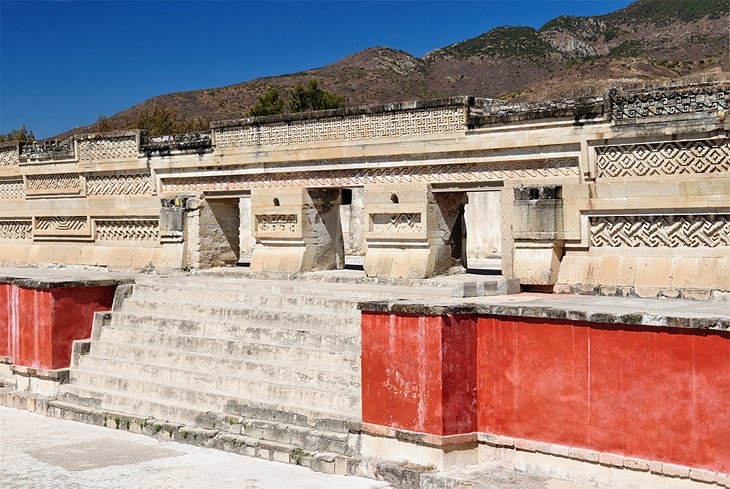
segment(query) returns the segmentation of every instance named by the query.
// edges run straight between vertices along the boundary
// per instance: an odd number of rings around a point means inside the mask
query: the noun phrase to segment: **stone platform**
[[[223,449],[266,459],[306,465],[316,470],[386,479],[398,487],[449,488],[490,482],[495,487],[515,469],[541,477],[534,487],[549,479],[573,479],[572,488],[595,483],[614,488],[695,487],[701,479],[718,487],[730,487],[726,473],[701,461],[711,460],[715,444],[699,451],[701,463],[682,465],[680,458],[661,461],[568,440],[536,438],[525,432],[494,432],[482,427],[489,417],[480,408],[492,395],[474,386],[475,404],[444,406],[442,428],[458,425],[447,419],[450,413],[474,411],[478,424],[459,426],[463,433],[439,432],[398,424],[398,419],[372,419],[372,412],[392,413],[392,406],[415,397],[428,410],[432,399],[418,393],[423,380],[443,379],[442,393],[466,385],[473,374],[488,380],[491,366],[484,362],[511,351],[509,341],[487,353],[475,347],[489,345],[489,336],[459,336],[465,331],[487,330],[499,335],[498,318],[509,318],[508,331],[528,330],[534,322],[541,330],[531,338],[536,357],[524,343],[519,361],[535,362],[531,372],[550,376],[578,366],[563,354],[572,348],[581,359],[586,350],[585,332],[595,327],[609,335],[619,332],[619,342],[593,343],[594,350],[607,355],[603,366],[612,372],[610,352],[622,352],[621,361],[645,365],[653,342],[673,341],[676,348],[701,348],[708,334],[714,349],[696,350],[717,357],[730,330],[730,309],[727,302],[573,296],[530,293],[466,297],[464,284],[482,284],[482,292],[511,292],[509,282],[499,275],[463,274],[425,280],[367,278],[359,269],[287,275],[255,272],[241,267],[187,272],[116,274],[97,269],[1,269],[0,276],[28,284],[63,283],[80,285],[109,280],[121,284],[112,311],[98,313],[88,347],[74,358],[68,379],[55,398],[34,396],[4,389],[0,399],[6,406],[23,407],[48,415]],[[443,463],[413,460],[413,449],[453,446],[454,439],[480,451],[472,461],[484,471],[432,470]],[[445,342],[437,358],[407,348],[395,353],[370,341],[381,325],[366,316],[387,317],[393,346],[405,338]],[[372,397],[379,387],[372,374],[373,353],[383,355],[382,367],[397,373],[403,388],[417,389],[392,401]],[[717,377],[700,394],[712,393],[713,403],[723,403],[723,365],[719,359]],[[373,452],[372,436],[396,441],[399,450]],[[675,383],[673,375],[687,371],[681,363],[674,371],[658,371],[656,375]],[[490,318],[485,324],[461,322],[461,318]],[[462,369],[462,361],[472,358],[477,370]],[[687,400],[680,389],[673,405],[684,405]],[[564,395],[555,390],[552,403],[560,407]],[[600,389],[594,388],[593,404],[602,403]],[[503,385],[498,376],[483,385]],[[621,383],[620,388],[636,393],[636,387]],[[432,376],[431,367],[442,368],[442,374]],[[564,385],[569,389],[581,379],[577,377]],[[501,473],[493,468],[498,454]],[[631,334],[641,342],[625,341]],[[717,424],[704,424],[711,433]],[[574,406],[563,406],[569,415]]]

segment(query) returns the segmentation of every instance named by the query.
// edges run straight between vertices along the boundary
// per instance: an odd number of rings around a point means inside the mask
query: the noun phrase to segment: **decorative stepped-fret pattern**
[[[452,107],[412,111],[399,111],[316,120],[311,120],[253,125],[215,128],[216,149],[221,149],[300,144],[420,135],[466,131],[464,107]]]
[[[397,213],[393,214],[379,213],[371,215],[372,225],[372,231],[384,233],[419,232],[423,232],[421,213]]]
[[[80,175],[76,173],[61,173],[59,174],[50,174],[28,175],[26,178],[26,185],[29,192],[45,194],[61,193],[80,192],[81,188],[81,182]]]
[[[159,221],[156,219],[111,219],[107,220],[96,220],[97,241],[125,241],[142,242],[157,241],[159,234]]]
[[[149,173],[144,173],[140,174],[125,174],[87,176],[87,195],[91,196],[102,195],[149,195],[153,194],[153,187],[151,177]]]
[[[87,231],[88,229],[89,223],[87,218],[82,216],[75,216],[73,217],[40,217],[36,219],[36,230],[48,233],[54,232],[63,233],[73,233]]]
[[[578,177],[578,160],[544,160],[532,162],[496,164],[468,164],[438,165],[326,171],[318,172],[252,174],[225,176],[171,178],[163,180],[163,190],[167,192],[221,190],[237,190],[278,186],[315,188],[320,187],[343,187],[358,186],[368,183],[406,183],[413,182],[436,183],[493,181],[523,179],[538,179],[556,177]]]
[[[610,93],[612,109],[612,116],[615,120],[643,118],[666,115],[679,114],[724,110],[730,109],[730,91],[726,85],[699,85],[676,89],[666,89],[647,91],[636,91],[624,93],[615,90]]]
[[[32,224],[30,220],[14,219],[9,219],[7,220],[0,220],[0,239],[15,240],[30,240],[32,237]]]
[[[721,247],[730,246],[730,215],[661,215],[657,216],[641,215],[639,216],[596,216],[590,218],[591,246],[596,247],[667,247],[671,248],[682,247]]]
[[[17,146],[8,147],[0,148],[0,167],[5,166],[17,166],[19,163],[19,154]]]
[[[137,139],[133,134],[128,136],[92,139],[83,139],[78,141],[79,155],[79,160],[90,160],[94,161],[118,159],[123,158],[136,158],[139,153],[139,149]]]
[[[624,145],[597,147],[597,166],[599,178],[615,178],[671,175],[721,173],[730,171],[730,146],[727,139],[719,140],[678,141],[650,144]]]
[[[0,200],[6,200],[23,199],[25,196],[24,187],[22,179],[17,178],[13,179],[0,179]]]

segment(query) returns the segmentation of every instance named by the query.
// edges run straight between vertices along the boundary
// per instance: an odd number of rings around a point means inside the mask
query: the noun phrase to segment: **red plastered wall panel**
[[[484,317],[478,319],[478,431],[561,444],[729,472],[730,464],[730,334],[697,330],[607,325],[505,317]]]

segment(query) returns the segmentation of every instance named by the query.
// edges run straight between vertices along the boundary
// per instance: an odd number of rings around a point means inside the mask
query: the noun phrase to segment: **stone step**
[[[202,338],[194,336],[138,331],[121,330],[110,327],[102,328],[100,339],[92,343],[90,352],[98,356],[125,359],[139,363],[148,363],[156,357],[174,357],[174,353],[181,352],[210,355],[216,358],[225,358],[243,360],[250,360],[295,367],[301,366],[307,368],[333,372],[359,372],[359,353],[351,351],[333,351],[322,349],[310,349],[290,346],[256,343],[243,341]],[[176,363],[168,363],[170,367]]]
[[[234,379],[208,386],[203,382],[186,387],[165,385],[157,382],[116,376],[104,373],[72,369],[70,375],[70,385],[100,392],[113,392],[133,398],[156,400],[166,403],[170,402],[178,406],[205,411],[223,412],[227,402],[231,400],[262,402],[269,404],[280,403],[307,407],[311,410],[319,406],[325,407],[328,412],[343,413],[360,412],[360,396],[326,391],[299,386],[275,384],[258,381],[241,381]]]
[[[337,413],[321,409],[313,410],[298,406],[282,404],[273,404],[257,401],[228,399],[222,412],[217,407],[200,405],[193,407],[176,404],[169,399],[163,401],[139,396],[131,397],[119,392],[100,391],[75,384],[65,384],[59,387],[58,397],[59,401],[94,409],[122,412],[131,415],[196,426],[207,429],[217,429],[236,432],[235,424],[256,420],[277,424],[293,425],[326,432],[341,433],[359,432],[361,416],[357,413]]]
[[[224,416],[230,415],[246,419],[255,419],[277,423],[290,424],[340,433],[346,433],[355,431],[359,432],[361,428],[361,416],[359,412],[339,413],[328,411],[321,405],[314,410],[292,405],[263,403],[247,400],[248,401],[229,400],[224,407]]]
[[[108,407],[94,407],[92,411],[87,411],[89,407],[69,401],[78,397],[74,392],[63,392],[64,400],[53,400],[48,414],[68,419],[91,421],[109,427],[129,430],[132,423],[136,424],[135,429],[153,435],[167,429],[170,436],[178,441],[187,441],[188,435],[193,436],[201,434],[209,436],[218,436],[223,439],[234,435],[238,443],[244,442],[249,446],[263,446],[269,449],[276,449],[286,453],[312,451],[343,455],[356,455],[359,451],[359,433],[328,431],[306,426],[253,419],[245,419],[201,411],[187,410],[184,416],[185,420],[160,418],[147,415],[139,416],[128,411],[114,410]],[[154,412],[161,416],[170,411],[170,407],[153,402],[148,402],[143,405],[148,412]],[[102,395],[108,399],[117,398],[116,406],[131,406],[130,399],[122,400],[122,396],[113,396],[110,392]],[[208,428],[201,428],[211,416],[228,420]],[[85,418],[78,415],[85,412],[94,414]],[[179,410],[171,413],[175,416],[183,412]],[[193,428],[185,427],[190,425],[189,420],[193,420]],[[64,413],[57,412],[60,408]]]
[[[105,391],[71,383],[60,386],[58,396],[58,400],[96,409],[115,411],[148,418],[153,418],[161,420],[192,425],[196,426],[199,419],[204,418],[207,411],[218,411],[218,405],[205,405],[202,401],[193,408],[187,405],[175,404],[171,399],[167,399],[164,403],[159,401],[137,396],[132,397],[119,392]]]
[[[334,375],[336,379],[345,379],[351,377],[358,383],[360,378],[359,361],[354,361],[349,364],[349,369],[343,368],[325,369],[325,365],[315,363],[311,366],[303,365],[286,365],[267,357],[255,359],[251,358],[222,357],[214,355],[180,351],[173,351],[142,345],[136,345],[110,344],[97,341],[93,343],[90,354],[81,357],[80,362],[84,362],[83,357],[100,357],[146,365],[171,368],[181,368],[194,374],[199,373],[207,373],[226,375],[243,375],[247,368],[251,367],[251,375],[255,375],[259,371],[264,372],[271,369],[271,375],[280,374],[284,377],[288,371],[295,378],[302,376],[307,372],[316,372],[319,379],[327,380],[329,375]]]
[[[227,323],[239,323],[265,325],[277,324],[281,327],[288,327],[320,330],[344,334],[358,334],[360,330],[360,316],[355,314],[347,317],[331,315],[321,311],[311,312],[302,312],[280,311],[256,309],[228,304],[222,305],[187,302],[178,302],[162,297],[138,297],[134,295],[125,301],[121,311],[135,313],[142,315],[153,315],[210,321],[219,321]]]
[[[347,335],[307,329],[298,326],[294,328],[281,326],[277,324],[265,325],[247,325],[217,321],[182,319],[178,317],[154,315],[154,316],[138,313],[117,311],[112,314],[111,324],[112,328],[134,331],[144,331],[195,336],[206,338],[241,340],[260,343],[286,345],[297,345],[304,347],[330,350],[360,352],[360,335]]]
[[[346,281],[342,282],[281,280],[242,278],[233,278],[227,279],[197,275],[170,279],[170,278],[157,277],[153,279],[138,276],[134,289],[146,287],[156,290],[170,291],[187,290],[218,290],[224,293],[242,293],[270,296],[295,296],[337,298],[348,300],[396,299],[400,297],[450,297],[452,286],[436,287],[417,285],[406,286],[375,284]]]
[[[188,282],[184,282],[177,286],[166,284],[135,285],[134,295],[140,297],[170,297],[179,302],[199,302],[223,304],[244,304],[252,308],[289,311],[314,310],[327,311],[334,314],[352,315],[357,311],[357,304],[360,300],[373,299],[373,294],[360,294],[360,298],[351,293],[344,297],[339,297],[329,293],[324,295],[312,294],[312,290],[303,290],[287,294],[277,291],[278,287],[272,287],[267,289],[247,288],[241,288],[240,283],[236,289],[221,287],[217,284],[201,285]]]
[[[361,389],[360,376],[354,373],[328,372],[298,367],[291,367],[255,362],[215,358],[205,365],[212,368],[194,368],[196,363],[183,361],[171,366],[138,363],[124,359],[101,357],[93,355],[80,356],[78,370],[98,372],[105,374],[117,375],[123,371],[126,378],[148,380],[152,379],[161,384],[191,388],[199,385],[210,386],[223,385],[236,379],[240,381],[262,381],[271,383],[299,385],[317,389],[354,395],[358,395]]]

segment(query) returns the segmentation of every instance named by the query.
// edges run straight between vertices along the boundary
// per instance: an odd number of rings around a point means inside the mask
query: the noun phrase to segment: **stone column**
[[[443,273],[454,265],[461,265],[465,253],[463,236],[451,236],[457,220],[463,219],[463,206],[466,202],[466,194],[461,192],[434,194],[429,184],[391,184],[365,186],[365,206],[368,222],[368,229],[366,234],[367,248],[364,268],[368,276],[399,278],[426,278]],[[460,251],[453,258],[452,251]]]
[[[556,282],[563,253],[564,229],[562,190],[560,186],[535,186],[514,188],[514,201],[512,213],[514,248],[512,273],[523,285],[553,286]]]
[[[251,207],[253,232],[256,242],[251,261],[251,271],[258,271],[295,273],[322,270],[339,269],[344,267],[344,250],[339,212],[339,207],[341,200],[340,189],[335,189],[274,188],[253,190],[251,196]]]

